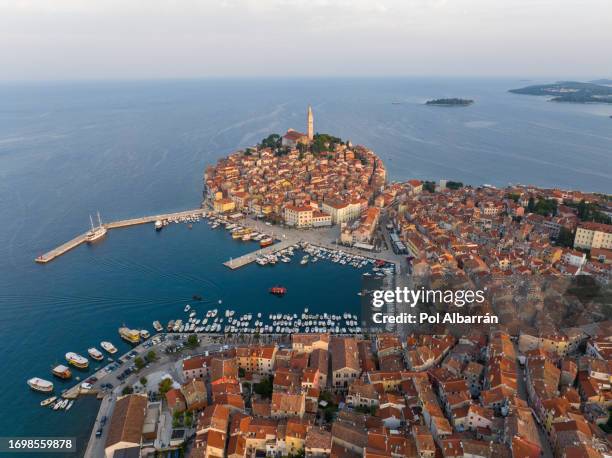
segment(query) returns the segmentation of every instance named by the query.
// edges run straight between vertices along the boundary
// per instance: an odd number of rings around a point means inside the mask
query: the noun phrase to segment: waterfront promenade
[[[172,213],[153,215],[111,222],[102,225],[108,230],[121,228],[150,223],[160,220],[161,221],[192,217],[202,217],[206,210],[200,208],[196,209],[183,211]],[[37,257],[35,261],[42,264],[47,263],[66,253],[87,241],[87,232],[77,236],[65,243]]]

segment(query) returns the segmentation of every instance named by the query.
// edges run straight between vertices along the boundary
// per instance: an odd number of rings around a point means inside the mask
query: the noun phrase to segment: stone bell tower
[[[308,140],[312,142],[314,135],[314,125],[313,114],[311,106],[309,104],[308,108],[307,117],[307,132]]]

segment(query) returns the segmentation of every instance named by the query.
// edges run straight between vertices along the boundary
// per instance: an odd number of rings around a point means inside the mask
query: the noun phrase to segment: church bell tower
[[[308,141],[312,141],[314,137],[314,127],[313,114],[311,106],[309,104],[308,108],[307,117],[307,131]]]

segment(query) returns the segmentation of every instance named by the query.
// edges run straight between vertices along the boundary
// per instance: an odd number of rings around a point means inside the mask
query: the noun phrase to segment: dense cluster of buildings
[[[450,189],[439,189],[436,193],[424,192],[420,181],[412,180],[410,182],[389,185],[381,196],[385,201],[398,203],[393,219],[399,239],[415,259],[415,268],[431,273],[493,275],[591,275],[606,284],[610,281],[612,270],[612,225],[580,221],[576,204],[583,202],[600,204],[605,209],[609,204],[608,200],[601,195],[518,186],[501,189],[490,187]],[[559,238],[561,231],[575,233],[573,247],[564,247],[553,241]],[[529,210],[539,202],[554,202],[555,211],[548,214]]]
[[[322,227],[357,220],[373,205],[376,195],[385,187],[386,173],[383,163],[372,151],[362,146],[352,146],[350,142],[341,142],[325,145],[325,151],[313,152],[310,146],[315,137],[312,131],[312,113],[309,108],[309,134],[304,134],[291,130],[282,137],[282,145],[277,149],[259,146],[236,152],[220,160],[204,172],[205,194],[215,211],[222,213],[247,212],[273,219],[298,228]]]
[[[188,433],[175,436],[193,438],[187,450],[190,457],[213,457],[296,456],[347,458],[358,457],[377,458],[406,457],[535,458],[551,452],[557,458],[606,457],[612,454],[611,438],[600,426],[608,422],[608,410],[612,405],[612,321],[567,330],[571,346],[534,345],[518,336],[494,329],[484,333],[474,330],[463,336],[412,334],[402,341],[396,334],[379,334],[371,338],[334,336],[327,334],[293,334],[291,346],[265,345],[237,346],[217,353],[194,356],[182,361],[182,383],[166,393],[162,408],[174,414],[191,411],[195,420]],[[134,394],[119,399],[113,415],[107,446],[107,457],[129,448],[137,448],[144,457],[156,430],[151,418],[159,418],[159,402],[149,403],[146,396]]]

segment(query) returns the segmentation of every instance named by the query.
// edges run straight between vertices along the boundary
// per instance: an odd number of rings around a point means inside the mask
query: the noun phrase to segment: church
[[[314,125],[313,114],[311,106],[309,104],[307,114],[307,134],[302,133],[297,131],[293,129],[288,129],[286,133],[282,138],[281,142],[282,146],[292,148],[296,148],[299,143],[308,144],[313,141],[314,135]]]

